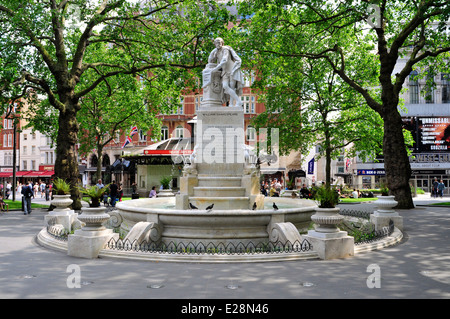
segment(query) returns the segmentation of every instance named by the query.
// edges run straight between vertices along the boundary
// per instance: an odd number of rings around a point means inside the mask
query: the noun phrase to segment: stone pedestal
[[[103,224],[110,218],[109,214],[105,213],[106,208],[104,207],[89,208],[83,207],[82,212],[78,217],[79,220],[85,223],[85,226],[81,229],[76,230],[74,234],[69,235],[68,240],[68,255],[76,257],[89,258],[97,258],[100,251],[105,248],[108,241],[112,238],[118,239],[118,234],[113,233],[113,229],[107,229]]]
[[[403,218],[393,209],[398,203],[394,198],[394,196],[378,196],[378,200],[374,204],[379,208],[371,215],[370,220],[375,226],[375,230],[380,230],[384,227],[388,227],[391,219],[394,223],[394,226],[398,228],[399,230],[403,231]]]
[[[73,210],[69,208],[73,201],[70,197],[70,195],[54,195],[51,204],[56,207],[51,211],[50,211],[48,215],[44,216],[44,220],[46,225],[52,225],[59,224],[63,226],[68,232],[71,232],[73,224],[76,220],[77,215]]]
[[[109,240],[113,237],[116,241],[119,235],[114,233],[112,229],[105,229],[101,231],[86,231],[82,230],[76,230],[74,234],[69,235],[68,242],[68,255],[70,256],[93,259],[93,258],[97,258],[101,250],[105,248]]]
[[[245,155],[244,110],[240,107],[226,107],[221,105],[220,94],[221,87],[214,74],[204,73],[204,82],[209,83],[201,106],[197,112],[197,122],[195,130],[195,146],[191,165],[185,167],[180,183],[180,193],[176,196],[176,209],[189,209],[189,203],[200,209],[204,209],[213,204],[215,209],[233,210],[246,209],[252,209],[255,201],[258,209],[263,207],[263,200],[259,191],[259,176],[256,169],[252,170]]]
[[[345,218],[337,213],[339,213],[339,208],[316,208],[316,214],[311,217],[311,218],[317,225],[315,230],[308,231],[308,235],[305,236],[312,245],[314,251],[316,251],[321,259],[332,259],[349,257],[354,255],[354,238],[348,235],[346,231],[342,231],[336,226]]]
[[[316,231],[309,231],[308,235],[304,236],[312,245],[312,249],[317,252],[320,258],[325,260],[349,257],[354,255],[354,238],[347,235],[347,232],[341,231],[337,233],[332,234],[328,234],[320,233]]]
[[[203,90],[203,104],[209,106],[218,107],[222,106],[222,92],[223,90],[221,76],[221,71],[212,72],[210,71],[218,65],[215,63],[208,63],[202,73],[203,84],[202,82]]]

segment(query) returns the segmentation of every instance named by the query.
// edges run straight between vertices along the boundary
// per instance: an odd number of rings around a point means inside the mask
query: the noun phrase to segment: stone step
[[[212,197],[194,196],[189,198],[189,202],[201,210],[205,210],[209,205],[214,204],[213,210],[218,209],[222,210],[243,209],[249,209],[250,197],[244,197],[240,196],[236,197]]]
[[[244,168],[244,163],[221,163],[209,164],[197,163],[197,170],[199,175],[220,176],[242,176]]]
[[[199,175],[198,178],[198,183],[199,187],[214,187],[218,186],[229,187],[240,187],[242,178],[238,176],[229,176],[225,175],[221,176],[203,176]]]
[[[218,187],[214,187],[209,186],[205,187],[194,187],[194,196],[215,197],[241,197],[245,195],[245,188],[241,187],[224,187],[222,186]]]

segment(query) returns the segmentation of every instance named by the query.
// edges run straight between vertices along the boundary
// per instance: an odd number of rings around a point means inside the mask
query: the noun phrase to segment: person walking
[[[434,198],[437,198],[438,194],[438,187],[439,183],[437,179],[436,177],[432,185],[432,190],[433,194],[432,194]]]
[[[445,190],[445,185],[442,179],[441,179],[439,184],[438,185],[437,190],[439,197],[441,197],[442,199],[443,195],[443,191]]]
[[[123,194],[123,190],[122,183],[119,183],[118,194],[118,199],[120,203],[122,200]]]
[[[115,207],[116,203],[116,199],[118,195],[118,186],[115,181],[116,180],[113,180],[111,185],[109,186],[111,202],[111,206],[114,207]]]
[[[22,196],[24,211],[24,215],[30,214],[31,212],[31,198],[34,197],[34,192],[29,182],[27,182],[26,186],[23,186],[22,189],[21,194],[22,192]]]

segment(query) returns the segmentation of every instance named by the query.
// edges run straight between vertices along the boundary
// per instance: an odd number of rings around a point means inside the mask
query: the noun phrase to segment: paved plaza
[[[427,206],[429,202],[441,201],[423,197],[415,200],[417,207],[411,210],[398,210],[404,221],[404,237],[401,243],[381,250],[362,253],[350,258],[335,260],[313,260],[258,263],[207,264],[193,263],[175,263],[119,260],[110,258],[82,259],[68,256],[62,252],[41,247],[34,239],[43,226],[46,209],[36,209],[29,215],[24,216],[21,210],[0,214],[0,299],[37,299],[41,298],[78,299],[124,298],[175,299],[307,299],[311,298],[394,299],[446,299],[450,298],[450,208]],[[374,272],[375,266],[380,272],[379,288],[368,285],[368,279]],[[373,210],[373,204],[339,205],[343,208]],[[79,288],[69,286],[75,268],[81,278]]]

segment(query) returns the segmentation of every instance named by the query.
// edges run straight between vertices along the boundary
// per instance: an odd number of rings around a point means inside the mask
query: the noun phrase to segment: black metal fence
[[[354,237],[355,245],[358,245],[373,242],[379,240],[392,234],[394,230],[394,223],[391,219],[388,226],[382,229],[377,231],[373,230],[368,232],[366,232],[360,229],[355,229],[350,235]],[[340,210],[340,214],[344,216],[360,218],[364,219],[369,220],[372,213],[373,212],[344,209]]]
[[[181,243],[171,242],[167,243],[145,242],[147,241],[139,242],[112,238],[107,245],[109,249],[125,251],[147,252],[152,253],[185,254],[192,254],[201,255],[206,254],[229,255],[252,254],[258,254],[293,253],[306,252],[312,250],[312,245],[308,240],[289,242],[279,242],[275,243],[269,242],[264,242],[255,244],[251,242],[247,243],[210,243],[206,244],[202,243]]]
[[[54,225],[48,224],[46,228],[47,228],[47,233],[55,239],[62,241],[67,241],[69,233],[68,233],[67,229],[57,227]]]
[[[377,231],[373,231],[369,233],[366,233],[354,234],[354,241],[355,245],[357,245],[374,242],[383,238],[391,235],[394,231],[394,222],[390,219],[389,225]]]
[[[371,216],[372,212],[364,211],[353,210],[347,209],[341,209],[339,213],[340,215],[352,217],[367,219],[370,219],[370,214]]]

